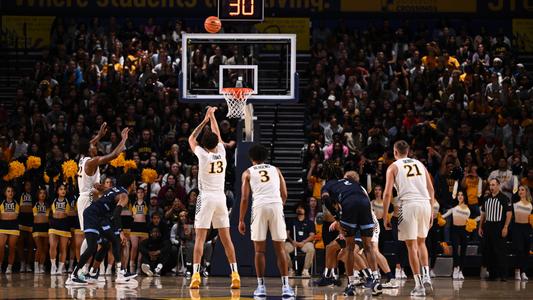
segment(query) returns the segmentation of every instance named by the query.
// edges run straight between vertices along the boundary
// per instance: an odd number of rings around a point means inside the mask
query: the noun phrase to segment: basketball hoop
[[[222,94],[223,94],[228,106],[228,111],[227,118],[239,118],[243,117],[247,100],[251,95],[253,93],[253,89],[249,88],[237,87],[230,88],[222,88]]]

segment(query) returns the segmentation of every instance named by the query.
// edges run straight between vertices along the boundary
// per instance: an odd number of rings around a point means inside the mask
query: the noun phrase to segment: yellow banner
[[[7,33],[8,39],[9,47],[17,46],[21,48],[25,46],[24,32],[24,28],[26,25],[26,44],[29,49],[38,49],[48,47],[50,43],[50,30],[55,17],[49,16],[2,16],[2,31]]]
[[[523,53],[528,51],[528,53],[533,52],[533,19],[512,19],[512,26],[513,34],[517,39],[518,43],[517,47],[519,52]]]
[[[297,36],[297,51],[308,51],[310,48],[310,36],[309,31],[310,29],[309,18],[266,18],[263,22],[255,25],[256,29],[263,33],[295,33]]]
[[[476,12],[477,6],[477,0],[385,0],[375,1],[369,0],[365,1],[355,0],[341,0],[341,12],[398,12],[413,13],[434,12],[445,13],[450,12],[471,13]]]

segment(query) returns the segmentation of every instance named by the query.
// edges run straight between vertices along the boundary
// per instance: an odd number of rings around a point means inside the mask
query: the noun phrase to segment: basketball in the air
[[[214,16],[211,16],[205,19],[204,26],[207,32],[212,33],[216,33],[220,31],[222,25],[220,20],[218,17]]]

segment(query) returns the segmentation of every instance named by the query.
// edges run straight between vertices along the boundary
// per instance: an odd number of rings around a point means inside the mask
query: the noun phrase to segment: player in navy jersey
[[[348,178],[342,178],[343,174],[341,168],[335,163],[331,161],[324,162],[323,177],[327,180],[322,190],[322,200],[328,209],[335,218],[335,222],[332,223],[329,230],[338,230],[341,234],[346,243],[346,249],[348,254],[346,272],[349,278],[349,282],[344,293],[347,297],[355,295],[356,283],[353,275],[355,235],[359,230],[363,241],[364,247],[368,254],[369,266],[375,266],[375,256],[372,245],[372,240],[374,225],[372,216],[370,200],[366,191],[362,188],[358,182]],[[382,288],[377,278],[374,278],[371,268],[367,268],[362,271],[367,279],[366,288],[371,289],[373,295],[378,295],[382,293]]]
[[[96,253],[95,259],[96,264],[102,262],[109,248],[110,241],[112,244],[113,256],[115,257],[117,274],[116,283],[125,283],[135,276],[130,276],[122,269],[121,262],[120,243],[126,241],[126,237],[122,231],[122,226],[120,217],[122,210],[128,203],[128,195],[135,190],[135,181],[132,175],[127,174],[123,174],[118,180],[117,186],[110,189],[101,197],[95,201],[83,212],[84,216],[84,231],[88,246],[81,256],[80,261],[69,279],[69,283],[73,285],[85,285],[87,282],[84,277],[79,273],[80,267],[85,265],[92,255]],[[98,276],[96,270],[93,266],[88,278]],[[96,254],[97,244],[101,238],[102,244],[102,248]]]

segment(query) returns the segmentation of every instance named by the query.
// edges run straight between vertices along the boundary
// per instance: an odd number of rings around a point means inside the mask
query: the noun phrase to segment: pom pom
[[[529,217],[529,222],[532,227],[533,227],[533,214],[530,214]]]
[[[477,228],[477,223],[475,219],[473,219],[469,218],[468,220],[467,218],[465,229],[466,231],[471,233],[472,232]]]
[[[24,164],[20,162],[16,161],[13,161],[9,163],[9,169],[8,173],[2,178],[6,181],[9,181],[17,178],[22,176],[24,174],[25,170]]]
[[[158,176],[157,172],[153,169],[149,168],[144,168],[141,174],[142,183],[143,182],[150,184],[154,183]]]
[[[62,165],[63,176],[66,178],[70,178],[74,179],[76,177],[78,170],[78,165],[73,160],[69,160],[65,162]]]
[[[445,226],[447,222],[446,219],[445,220],[439,212],[437,215],[438,226],[439,225],[441,227]]]
[[[50,182],[50,178],[48,174],[46,173],[48,172],[44,172],[43,177],[45,183],[48,184]],[[53,181],[54,183],[58,181],[59,179],[59,175],[57,175],[53,177]]]
[[[123,152],[119,154],[119,156],[112,160],[111,159],[110,165],[116,168],[120,167],[124,167],[125,161],[125,155]]]
[[[33,156],[29,156],[26,161],[26,166],[27,170],[34,169],[38,169],[41,165],[41,158],[39,157]]]
[[[124,172],[127,173],[129,169],[137,169],[137,166],[135,161],[133,160],[125,160],[124,163],[123,168],[124,166]]]
[[[441,242],[440,244],[443,250],[443,254],[448,256],[452,255],[451,251],[451,247],[449,247],[449,245],[445,242]]]

